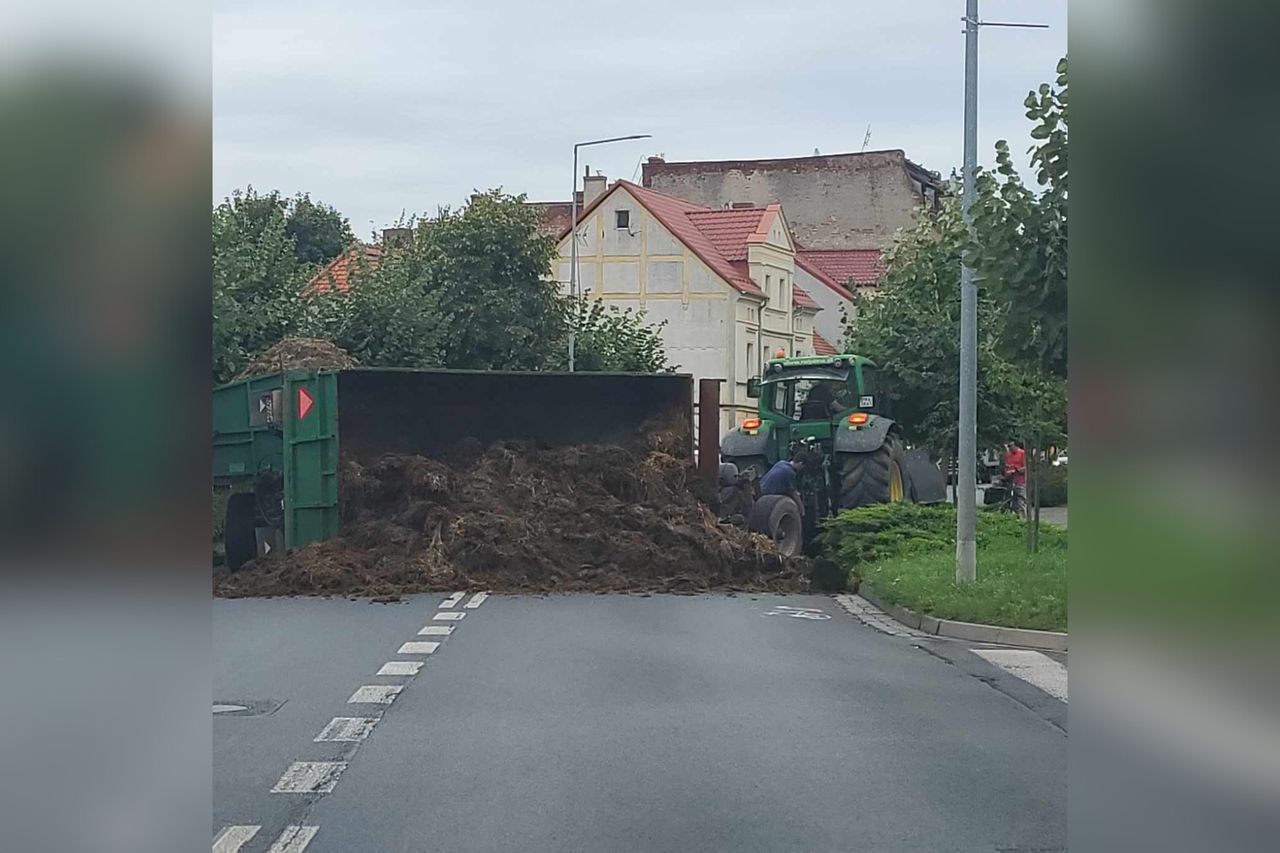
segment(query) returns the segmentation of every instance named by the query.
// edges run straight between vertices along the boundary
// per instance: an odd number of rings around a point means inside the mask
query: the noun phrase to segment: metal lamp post
[[[976,576],[976,463],[977,287],[973,268],[964,262],[961,273],[961,323],[959,373],[958,463],[956,493],[957,525],[955,578],[957,583],[972,581]],[[966,230],[972,226],[971,208],[976,196],[978,31],[983,26],[1047,29],[1047,25],[980,21],[977,0],[966,0],[965,31],[966,39],[964,93],[963,178],[962,207]]]
[[[573,148],[573,184],[571,194],[572,213],[571,218],[571,250],[570,295],[575,301],[578,294],[577,285],[578,258],[577,245],[577,216],[578,212],[577,193],[578,152],[580,148],[623,141],[651,138],[651,134],[634,134],[629,135],[589,141],[575,144]],[[568,368],[571,373],[575,370],[576,325],[571,324],[569,332],[568,359]]]

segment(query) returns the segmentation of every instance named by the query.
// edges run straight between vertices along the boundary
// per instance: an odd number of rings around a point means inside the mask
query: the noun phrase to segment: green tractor
[[[767,361],[762,378],[748,381],[748,396],[759,400],[758,412],[724,437],[721,443],[720,496],[721,516],[773,537],[785,553],[794,554],[815,534],[818,520],[844,509],[871,504],[909,500],[914,496],[906,462],[906,449],[875,363],[862,355],[842,354],[830,356],[779,358]],[[799,490],[806,506],[800,518],[790,498],[758,495],[758,481],[778,459],[790,459],[798,448],[806,460],[799,479]]]

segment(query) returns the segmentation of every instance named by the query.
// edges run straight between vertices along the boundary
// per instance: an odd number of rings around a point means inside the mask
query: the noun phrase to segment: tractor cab
[[[867,422],[873,414],[887,415],[887,399],[882,399],[878,392],[877,369],[874,362],[862,356],[846,354],[831,356],[777,358],[766,363],[762,378],[748,381],[747,396],[758,399],[758,417],[746,420],[740,430],[765,429],[772,438],[769,456],[773,459],[785,458],[792,442],[815,442],[830,453],[834,434],[841,428],[855,428]]]

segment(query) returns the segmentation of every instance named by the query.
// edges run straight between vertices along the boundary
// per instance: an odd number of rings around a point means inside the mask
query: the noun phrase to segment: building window
[[[767,300],[773,300],[773,292],[772,277],[766,273],[765,280],[765,286],[764,290]]]
[[[746,348],[746,367],[745,374],[748,378],[754,376],[755,370],[755,346],[753,342],[748,342]]]
[[[630,210],[618,210],[615,212],[616,222],[616,227],[619,229],[630,229]]]

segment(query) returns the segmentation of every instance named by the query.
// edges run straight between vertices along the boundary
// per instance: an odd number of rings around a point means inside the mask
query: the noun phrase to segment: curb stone
[[[861,583],[855,593],[900,623],[926,634],[970,641],[1025,647],[1042,650],[1068,652],[1068,633],[1004,627],[937,618],[920,614],[906,608],[883,601],[868,584]]]

